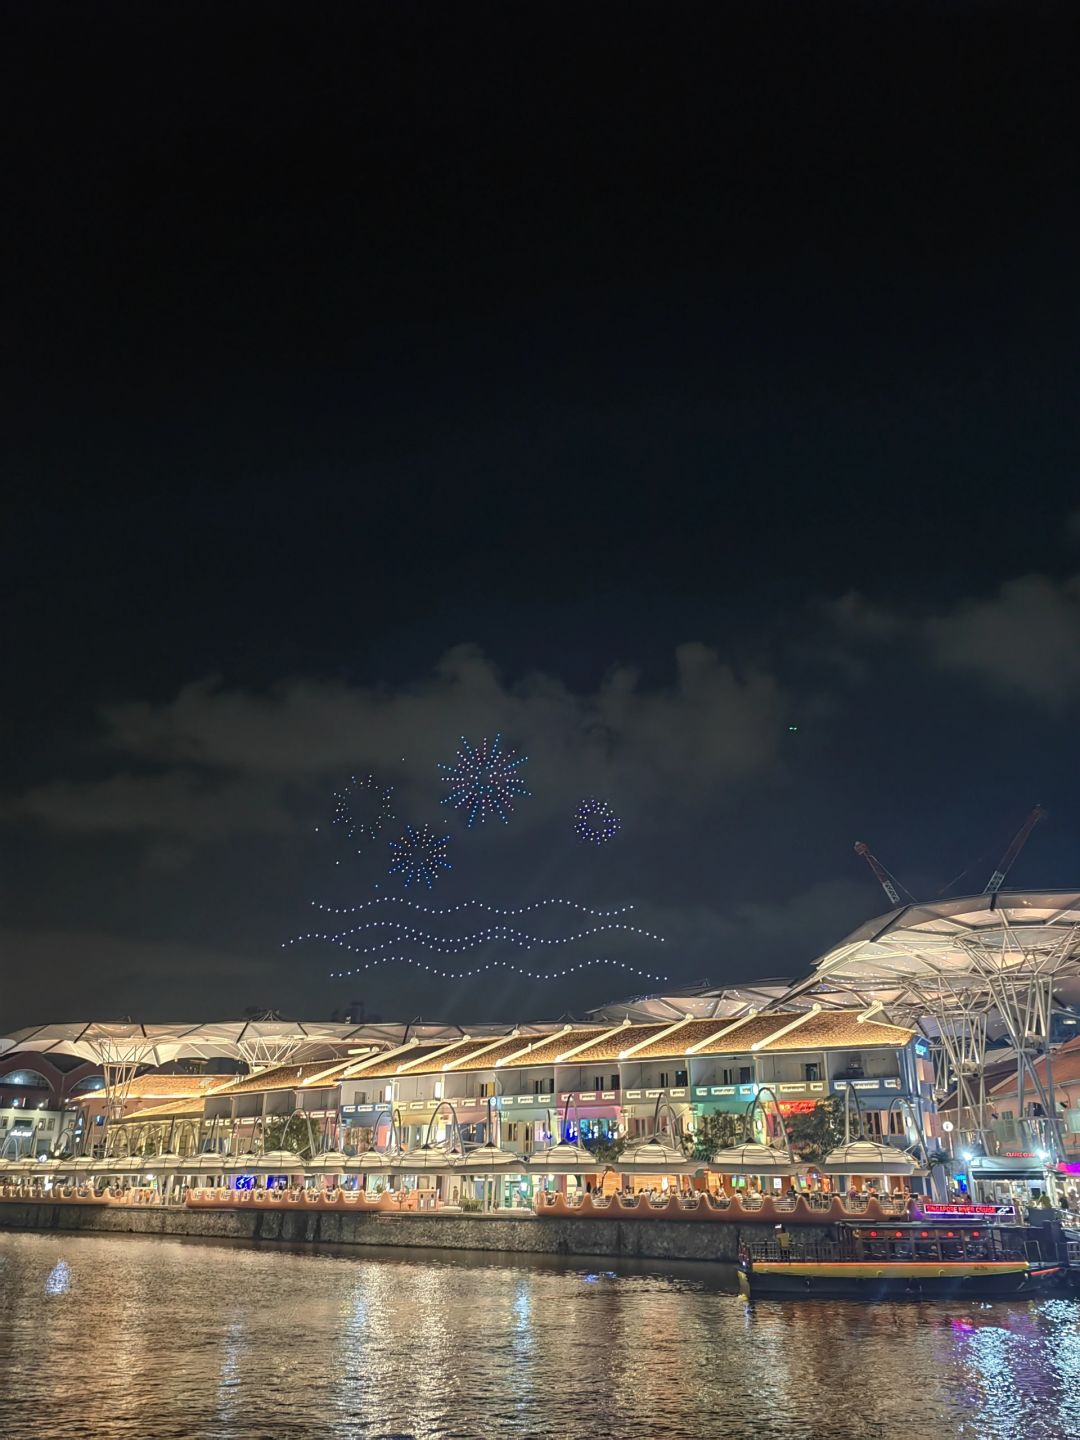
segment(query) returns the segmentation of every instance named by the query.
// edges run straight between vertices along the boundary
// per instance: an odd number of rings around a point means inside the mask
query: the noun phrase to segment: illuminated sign
[[[928,1216],[957,1219],[967,1217],[991,1218],[1010,1220],[1015,1218],[1015,1206],[1003,1204],[958,1203],[926,1203],[920,1206],[922,1213]]]
[[[1023,1151],[1003,1151],[1005,1158],[1018,1158],[1029,1159],[1040,1158],[1035,1152]]]

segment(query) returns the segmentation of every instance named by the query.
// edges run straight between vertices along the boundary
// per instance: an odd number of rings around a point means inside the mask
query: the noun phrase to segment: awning
[[[1012,1179],[1041,1180],[1046,1176],[1047,1164],[1033,1154],[1018,1156],[987,1156],[973,1157],[969,1162],[957,1161],[957,1173],[966,1172],[972,1180]]]

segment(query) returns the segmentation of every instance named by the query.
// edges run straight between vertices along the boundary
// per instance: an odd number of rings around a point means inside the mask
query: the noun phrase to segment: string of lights
[[[450,764],[439,763],[438,768],[446,773],[446,782],[452,787],[441,803],[467,811],[466,822],[470,828],[477,819],[482,824],[495,815],[507,824],[513,809],[514,797],[530,795],[516,771],[527,762],[528,756],[514,758],[514,750],[503,751],[501,734],[497,734],[489,748],[486,736],[476,748],[463,735],[454,762]]]
[[[613,811],[607,801],[594,798],[582,800],[574,814],[574,829],[580,841],[603,845],[616,837],[621,828],[621,820]]]
[[[337,907],[311,900],[311,905],[323,913],[341,915],[358,913],[374,906],[386,904],[401,905],[417,912],[434,916],[443,916],[474,908],[490,914],[506,917],[512,917],[554,906],[564,906],[594,917],[607,918],[632,912],[636,908],[632,904],[605,910],[586,906],[570,900],[556,897],[540,900],[515,908],[503,908],[494,906],[477,899],[470,899],[453,906],[435,907],[421,905],[402,896],[389,895],[374,898],[352,906]]]
[[[392,859],[388,873],[402,875],[406,889],[413,883],[424,883],[430,891],[440,870],[449,870],[453,867],[445,854],[451,836],[437,836],[426,823],[418,829],[406,823],[404,835],[397,841],[390,841]]]
[[[463,954],[482,945],[498,942],[510,943],[524,949],[531,949],[535,946],[563,946],[606,931],[622,931],[663,943],[663,938],[640,927],[617,923],[598,925],[562,937],[541,937],[503,925],[491,926],[484,930],[449,939],[401,922],[375,920],[334,933],[310,932],[294,937],[283,944],[283,948],[308,941],[315,941],[341,945],[354,953],[369,954],[406,941],[444,955]],[[348,944],[346,938],[367,930],[389,928],[399,933],[380,943],[362,946]]]
[[[402,961],[434,976],[456,981],[473,978],[496,969],[505,969],[530,980],[551,981],[593,967],[605,967],[620,968],[628,973],[650,981],[664,983],[670,978],[666,975],[650,973],[623,962],[607,958],[590,959],[558,970],[542,972],[532,971],[507,961],[492,961],[472,969],[461,971],[448,971],[414,958],[397,956],[379,958],[352,969],[329,972],[332,979],[349,978],[360,974],[365,970],[394,961]]]

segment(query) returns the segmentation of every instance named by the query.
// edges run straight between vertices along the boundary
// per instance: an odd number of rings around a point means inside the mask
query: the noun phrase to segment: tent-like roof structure
[[[981,1005],[985,1009],[999,1009],[1006,994],[1031,986],[1080,987],[1080,892],[1000,892],[905,906],[867,922],[817,960],[808,979],[791,988],[785,1003],[792,998],[841,991],[867,1004],[878,1000],[891,1015],[900,1010],[905,1018],[937,1013],[945,1007]]]
[[[289,1056],[306,1046],[343,1046],[362,1035],[362,1027],[328,1022],[283,1021],[277,1018],[200,1023],[158,1023],[83,1021],[29,1027],[0,1042],[0,1053],[30,1051],[71,1055],[102,1064],[122,1062],[158,1066],[180,1059],[240,1058],[250,1064],[269,1064],[263,1053]]]
[[[351,1043],[362,1041],[366,1028],[331,1022],[298,1022],[269,1017],[197,1024],[86,1021],[43,1025],[22,1030],[0,1041],[0,1053],[9,1056],[24,1051],[75,1056],[100,1064],[104,1076],[109,1118],[119,1120],[134,1077],[141,1068],[164,1065],[182,1059],[240,1058],[253,1068],[270,1063],[273,1055],[291,1057],[312,1049],[325,1055],[343,1054]]]
[[[755,981],[739,986],[716,987],[707,980],[686,988],[636,996],[609,1003],[587,1012],[587,1020],[615,1024],[627,1018],[636,1023],[665,1022],[675,1021],[687,1015],[704,1020],[730,1018],[764,1009],[783,1000],[790,989],[790,980]]]

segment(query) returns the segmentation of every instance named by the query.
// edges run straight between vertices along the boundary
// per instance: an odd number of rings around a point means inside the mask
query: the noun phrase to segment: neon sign
[[[998,1204],[983,1204],[959,1202],[953,1203],[928,1203],[920,1206],[922,1213],[928,1216],[947,1218],[980,1217],[1003,1219],[1015,1219],[1015,1209],[1014,1205]]]

